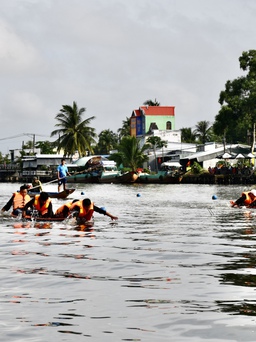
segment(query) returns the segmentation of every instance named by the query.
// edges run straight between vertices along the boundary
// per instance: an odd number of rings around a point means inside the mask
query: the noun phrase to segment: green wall
[[[151,115],[149,116],[145,116],[145,132],[146,134],[149,130],[150,124],[155,122],[157,125],[159,130],[166,130],[166,124],[169,120],[171,123],[171,130],[175,130],[175,117],[173,116],[155,116]]]

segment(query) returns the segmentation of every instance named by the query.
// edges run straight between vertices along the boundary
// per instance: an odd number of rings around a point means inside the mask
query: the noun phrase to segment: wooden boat
[[[107,171],[102,171],[100,174],[97,182],[100,183],[104,184],[105,183],[116,183],[118,178],[121,176],[121,172],[117,170],[112,170]]]
[[[83,229],[81,230],[85,230],[86,228],[90,228],[94,226],[94,220],[86,221],[81,220],[79,223],[75,218],[71,217],[70,218],[56,217],[45,218],[37,216],[30,216],[28,215],[21,219],[21,223],[22,221],[35,222],[45,224],[49,223],[50,224],[56,222],[61,222],[65,221],[73,224],[81,228],[82,227]],[[14,218],[19,218],[16,216],[10,215]]]
[[[121,174],[118,177],[117,176],[113,182],[114,183],[124,184],[128,184],[135,183],[138,179],[139,175],[135,172],[131,171],[129,172],[128,172]]]
[[[85,168],[84,170],[76,173],[68,177],[68,182],[71,183],[111,183],[115,182],[115,178],[121,175],[121,171],[117,170],[116,163],[105,158],[100,156],[93,156],[89,157],[81,158],[78,162],[81,164],[78,164],[81,169],[81,167]]]
[[[177,162],[165,162],[161,164],[160,169],[157,173],[141,173],[137,181],[139,183],[148,183],[167,184],[179,184],[182,180],[183,176],[183,172],[181,170],[181,165]]]
[[[137,183],[143,183],[166,184],[178,184],[181,182],[182,178],[182,176],[178,174],[177,175],[169,174],[168,172],[164,171],[159,171],[155,174],[150,174],[144,173],[140,174],[138,178]]]
[[[81,158],[79,166],[85,168],[84,170],[68,177],[68,183],[100,183],[102,184],[107,183],[132,183],[137,180],[138,176],[135,172],[129,172],[123,173],[119,170],[118,170],[115,162],[99,156],[92,156],[90,157]]]
[[[68,182],[71,183],[98,183],[99,175],[97,172],[87,172],[86,170],[86,172],[73,175],[72,175],[68,177]]]
[[[75,188],[71,188],[64,190],[60,192],[51,192],[45,191],[48,193],[49,197],[53,198],[64,199],[66,198],[75,191]],[[39,192],[28,191],[29,196],[34,197],[35,195],[39,195],[41,193]]]

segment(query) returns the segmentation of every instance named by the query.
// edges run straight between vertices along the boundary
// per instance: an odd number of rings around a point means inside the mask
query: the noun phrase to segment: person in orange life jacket
[[[250,191],[251,195],[250,194],[251,202],[245,205],[248,207],[253,208],[255,208],[256,206],[256,190],[254,189]]]
[[[40,218],[41,217],[48,218],[53,217],[53,214],[52,203],[47,192],[41,192],[40,195],[35,195],[35,197],[30,200],[25,206],[22,212],[22,216],[25,217],[26,213],[26,209],[27,211],[29,208],[37,210]]]
[[[21,213],[24,207],[30,200],[31,199],[27,192],[28,186],[25,184],[21,186],[19,192],[17,192],[13,193],[13,195],[3,208],[0,210],[3,212],[8,211],[13,205],[13,208],[12,215],[17,216]]]
[[[94,205],[94,203],[88,198],[81,200],[72,204],[71,209],[70,207],[70,212],[76,214],[73,216],[76,216],[78,222],[88,221],[92,218],[94,211],[104,215],[106,215],[112,219],[112,220],[116,220],[119,218],[117,217],[112,215],[105,210]]]
[[[71,214],[70,209],[72,205],[73,203],[74,205],[74,203],[79,201],[80,200],[76,199],[75,200],[68,202],[63,205],[56,210],[54,216],[60,218],[66,218]]]
[[[243,192],[239,198],[234,202],[231,201],[231,205],[234,207],[235,206],[252,206],[253,201],[255,206],[256,205],[254,201],[255,201],[256,197],[256,190],[251,190],[249,191]]]

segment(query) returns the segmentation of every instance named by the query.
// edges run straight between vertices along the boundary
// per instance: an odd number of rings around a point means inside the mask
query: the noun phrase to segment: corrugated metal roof
[[[80,166],[85,166],[89,161],[94,162],[96,162],[98,160],[99,163],[102,160],[108,160],[108,159],[102,156],[98,155],[92,155],[94,156],[83,157],[74,162],[75,165]]]

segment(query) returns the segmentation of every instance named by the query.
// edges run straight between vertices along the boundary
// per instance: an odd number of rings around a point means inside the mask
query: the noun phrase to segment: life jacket
[[[255,198],[254,194],[252,194],[249,190],[248,192],[244,192],[242,193],[242,197],[246,198],[244,200],[244,205],[247,206],[251,204],[254,200]]]
[[[22,209],[25,205],[30,200],[30,196],[27,194],[23,197],[19,192],[17,192],[12,195],[14,195],[13,202],[13,210],[20,208]]]
[[[35,195],[34,206],[34,207],[42,216],[46,214],[48,211],[49,204],[51,203],[50,199],[48,198],[45,203],[44,203],[42,207],[41,208],[39,199],[40,195]]]
[[[79,207],[79,212],[78,217],[86,219],[86,221],[88,221],[92,218],[94,211],[94,205],[93,201],[88,208],[84,208],[83,205],[83,201],[81,200],[72,204],[71,209],[70,207],[71,212],[75,207]]]
[[[72,205],[72,202],[68,202],[66,203],[57,209],[55,213],[56,216],[62,216],[64,208],[67,207],[69,210],[70,213],[70,209]]]

